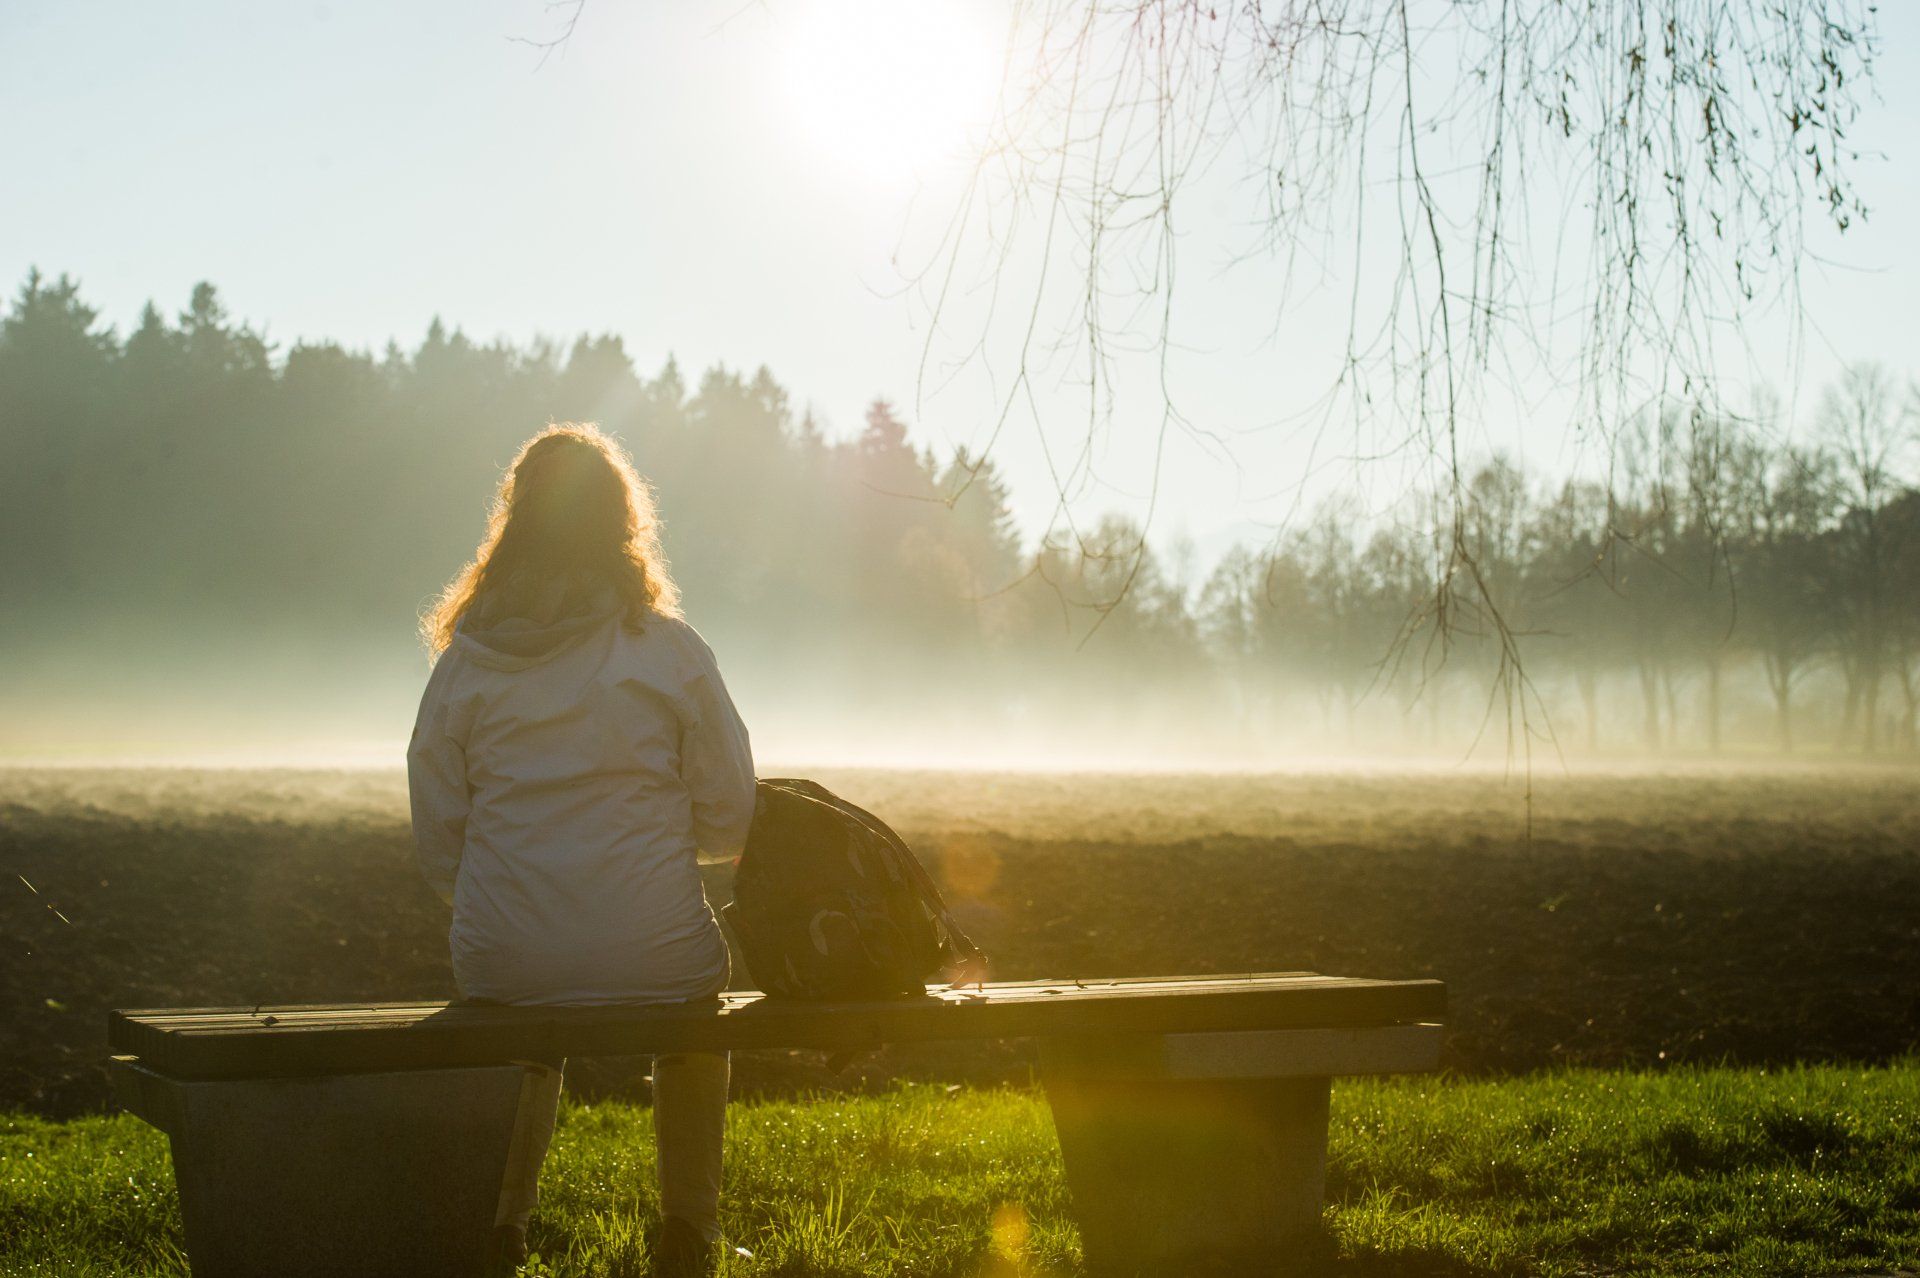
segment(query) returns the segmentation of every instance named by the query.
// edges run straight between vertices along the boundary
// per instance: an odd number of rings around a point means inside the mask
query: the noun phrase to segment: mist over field
[[[492,488],[521,440],[548,420],[596,420],[618,436],[656,486],[666,548],[692,621],[709,637],[767,763],[1247,769],[1366,757],[1535,762],[1582,756],[1912,751],[1920,692],[1920,498],[1911,485],[1912,404],[1888,371],[1862,364],[1829,388],[1802,431],[1670,405],[1630,423],[1621,478],[1609,489],[1484,458],[1456,515],[1419,491],[1382,516],[1334,499],[1263,545],[1236,546],[1212,561],[1117,515],[1036,535],[1018,525],[993,460],[919,446],[896,405],[839,406],[832,429],[769,370],[637,368],[614,334],[522,346],[478,343],[436,319],[416,346],[371,352],[304,340],[281,350],[202,284],[174,316],[152,306],[124,334],[103,321],[74,282],[30,275],[0,321],[0,410],[11,463],[0,472],[0,758],[373,763],[398,759],[428,667],[414,619],[479,541]]]

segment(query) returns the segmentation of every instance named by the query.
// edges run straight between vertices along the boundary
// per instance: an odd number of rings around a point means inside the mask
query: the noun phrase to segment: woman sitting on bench
[[[729,981],[728,950],[697,875],[698,853],[723,860],[739,853],[753,814],[755,791],[748,737],[702,637],[682,619],[659,543],[651,496],[619,446],[593,426],[552,426],[526,443],[501,484],[484,541],[422,621],[423,637],[435,659],[408,752],[413,827],[421,872],[453,909],[450,939],[453,972],[462,998],[510,1004],[593,1005],[696,1001],[716,996]],[[727,1056],[686,1053],[655,1057],[653,1092],[663,1222],[652,1249],[656,1274],[705,1274],[716,1264]],[[510,1270],[526,1257],[525,1233],[557,1109],[563,1061],[529,1066],[496,1217],[494,1248],[500,1266]]]

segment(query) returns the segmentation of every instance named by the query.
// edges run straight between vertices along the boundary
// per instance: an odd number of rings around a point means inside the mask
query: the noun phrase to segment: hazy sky
[[[893,250],[937,225],[952,201],[967,131],[990,110],[1004,18],[999,0],[781,0],[623,4],[591,0],[572,43],[550,59],[508,37],[550,35],[554,18],[539,0],[441,0],[435,3],[0,3],[0,155],[8,191],[0,206],[0,274],[16,284],[30,265],[79,276],[89,297],[123,330],[149,297],[174,312],[201,278],[218,283],[231,309],[281,342],[327,337],[362,346],[413,345],[435,313],[481,339],[617,331],[645,373],[674,352],[685,368],[765,364],[836,432],[852,431],[869,399],[884,394],[908,406],[918,438],[939,448],[985,437],[992,399],[978,377],[912,407],[927,311],[902,289]],[[1264,276],[1224,271],[1226,246],[1208,244],[1204,225],[1189,244],[1185,305],[1194,322],[1176,370],[1190,415],[1233,440],[1230,451],[1175,437],[1164,460],[1157,538],[1192,535],[1203,557],[1281,517],[1309,454],[1301,431],[1271,426],[1324,388],[1347,296],[1338,278],[1301,297],[1276,343]],[[1904,4],[1883,6],[1882,97],[1853,140],[1888,155],[1858,170],[1873,216],[1845,239],[1822,233],[1805,277],[1812,324],[1801,399],[1843,358],[1882,358],[1903,375],[1915,368],[1910,303],[1920,285],[1920,171],[1909,148],[1920,127],[1920,15]],[[1139,509],[1148,483],[1150,406],[1125,404],[1101,447],[1102,479],[1086,505]],[[996,446],[1030,531],[1047,521],[1053,485],[1035,434],[1016,426]],[[1085,423],[1080,388],[1051,381],[1036,390],[1059,447]],[[1503,437],[1543,469],[1569,464],[1569,448],[1552,429]],[[1225,226],[1238,217],[1234,186],[1222,176],[1211,208]]]

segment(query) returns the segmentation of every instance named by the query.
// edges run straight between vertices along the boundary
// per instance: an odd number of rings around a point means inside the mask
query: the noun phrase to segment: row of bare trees
[[[1491,693],[1490,712],[1515,727],[1565,730],[1571,717],[1587,747],[1600,746],[1606,724],[1634,704],[1640,743],[1654,751],[1690,741],[1715,752],[1725,744],[1729,685],[1765,689],[1778,747],[1796,747],[1800,704],[1815,687],[1839,747],[1872,751],[1890,743],[1914,749],[1920,701],[1920,498],[1904,465],[1916,440],[1920,395],[1874,364],[1848,367],[1819,398],[1807,429],[1793,430],[1773,405],[1745,419],[1667,407],[1632,422],[1613,477],[1539,484],[1498,458],[1470,476],[1458,526],[1473,579],[1443,580],[1451,523],[1432,498],[1378,521],[1362,536],[1352,511],[1337,503],[1266,555],[1238,550],[1221,564],[1198,597],[1198,616],[1247,697],[1258,704],[1305,689],[1327,702],[1385,693],[1435,710],[1450,694]]]

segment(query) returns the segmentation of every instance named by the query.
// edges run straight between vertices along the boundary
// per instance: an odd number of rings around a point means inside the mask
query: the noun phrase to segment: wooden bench
[[[876,1002],[802,1003],[734,993],[706,1005],[567,1009],[427,1003],[126,1011],[110,1013],[111,1070],[124,1105],[169,1134],[190,1259],[195,1278],[474,1275],[481,1269],[520,1089],[518,1060],[722,1049],[813,1048],[844,1052],[909,1041],[1034,1037],[1089,1270],[1101,1273],[1181,1273],[1219,1266],[1243,1272],[1281,1272],[1315,1242],[1321,1217],[1330,1077],[1428,1070],[1437,1063],[1445,990],[1438,981],[1386,981],[1281,973],[1231,977],[1004,983]]]

